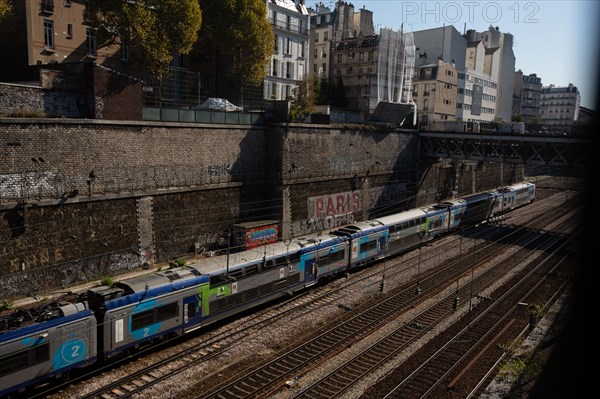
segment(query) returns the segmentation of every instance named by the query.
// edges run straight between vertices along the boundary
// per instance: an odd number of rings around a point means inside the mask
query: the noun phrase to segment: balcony
[[[276,28],[282,30],[303,35],[308,35],[307,27],[300,25],[300,26],[296,24],[289,24],[286,22],[275,20],[271,20],[272,25]]]

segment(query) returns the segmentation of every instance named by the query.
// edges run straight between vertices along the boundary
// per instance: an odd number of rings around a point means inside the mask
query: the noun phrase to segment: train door
[[[198,292],[194,295],[183,298],[183,327],[184,331],[189,331],[196,328],[199,328],[202,320],[202,294]]]
[[[389,236],[387,234],[380,237],[379,236],[378,243],[378,251],[377,258],[380,259],[384,257],[387,251],[388,246],[387,244],[389,240],[388,239]]]
[[[318,270],[317,261],[315,257],[316,253],[314,254],[310,254],[311,258],[304,260],[304,281],[306,287],[313,285],[317,282],[318,278],[317,279]]]

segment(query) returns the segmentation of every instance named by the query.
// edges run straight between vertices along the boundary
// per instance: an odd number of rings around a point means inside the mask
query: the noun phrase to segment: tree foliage
[[[298,84],[296,95],[292,103],[290,113],[291,120],[295,122],[303,121],[313,110],[317,96],[317,87],[314,83],[319,82],[312,76],[305,74]]]
[[[11,12],[12,8],[10,4],[9,5],[9,0],[0,0],[0,21],[2,21],[4,17],[8,15]]]
[[[171,62],[173,53],[188,54],[197,39],[197,35],[202,23],[202,14],[197,0],[137,0],[133,1],[115,0],[90,0],[90,9],[92,17],[92,24],[97,30],[97,38],[100,45],[104,46],[119,43],[127,43],[132,59],[140,63],[144,69],[155,75],[162,75]]]
[[[271,25],[267,20],[267,12],[264,0],[200,0],[204,16],[205,22],[203,31],[213,43],[219,45],[222,52],[230,58],[231,72],[239,76],[242,84],[259,85],[264,80],[271,57],[274,52],[274,35]]]

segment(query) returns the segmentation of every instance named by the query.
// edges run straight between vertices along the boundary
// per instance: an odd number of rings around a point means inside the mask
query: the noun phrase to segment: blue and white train
[[[155,339],[187,333],[229,316],[282,296],[310,287],[325,278],[343,274],[382,258],[409,250],[426,241],[459,228],[476,224],[533,201],[535,197],[535,184],[521,183],[495,190],[349,225],[324,233],[314,234],[237,253],[204,259],[179,268],[126,279],[108,287],[95,287],[80,295],[75,303],[59,303],[55,306],[33,312],[16,311],[0,318],[0,396],[24,390],[52,377],[64,375],[70,371],[136,348]]]

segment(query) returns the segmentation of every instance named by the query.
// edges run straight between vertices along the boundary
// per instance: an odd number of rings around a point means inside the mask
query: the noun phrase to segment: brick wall
[[[105,275],[116,277],[123,272],[212,249],[215,242],[233,223],[257,219],[280,219],[283,237],[307,233],[421,204],[434,202],[438,192],[446,193],[485,190],[518,178],[518,168],[500,168],[470,163],[439,163],[418,160],[416,134],[408,132],[335,126],[285,125],[262,127],[103,121],[95,120],[5,119],[0,123],[0,299],[43,293],[82,282],[98,280]]]

